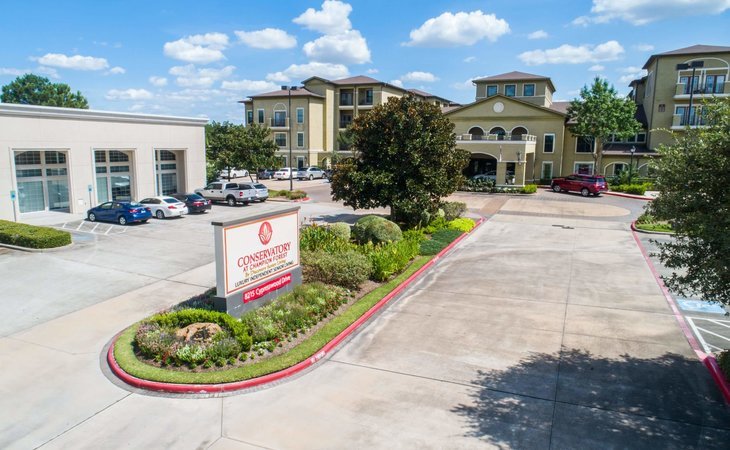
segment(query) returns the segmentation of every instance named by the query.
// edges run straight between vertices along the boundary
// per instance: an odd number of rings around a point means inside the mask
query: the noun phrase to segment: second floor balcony
[[[457,141],[491,141],[532,142],[536,142],[536,136],[527,134],[517,134],[513,135],[507,134],[461,134],[457,136]]]
[[[270,128],[281,129],[288,129],[289,127],[289,118],[287,117],[271,117],[273,118],[269,118],[269,126]]]
[[[690,115],[682,114],[677,114],[673,115],[672,125],[672,129],[682,129],[688,126],[691,127],[706,126],[707,122],[706,117],[702,114],[698,115],[694,113]]]
[[[711,83],[696,83],[692,86],[688,83],[677,83],[675,90],[674,97],[689,97],[691,93],[694,96],[706,96],[730,94],[730,84],[723,82]]]

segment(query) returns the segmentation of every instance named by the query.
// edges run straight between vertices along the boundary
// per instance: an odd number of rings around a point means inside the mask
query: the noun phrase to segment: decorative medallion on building
[[[493,111],[496,113],[500,113],[504,111],[504,104],[501,102],[496,102],[493,106]]]

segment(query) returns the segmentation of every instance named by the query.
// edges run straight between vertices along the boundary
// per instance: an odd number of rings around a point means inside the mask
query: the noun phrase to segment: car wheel
[[[89,213],[88,216],[88,220],[92,222],[96,221],[96,217],[94,213]]]
[[[164,219],[165,217],[165,215],[163,211],[161,210],[157,210],[155,214],[155,215],[157,218],[158,219]]]
[[[236,199],[232,196],[228,196],[230,197],[227,197],[226,201],[228,205],[229,206],[233,207],[236,206]]]
[[[311,182],[314,178],[314,176],[310,174],[309,179]]]
[[[590,192],[588,188],[582,188],[581,191],[581,195],[584,197],[588,197],[590,194]]]
[[[552,186],[552,190],[557,193],[561,192],[562,189],[561,189],[559,185],[555,184]]]
[[[125,216],[121,215],[123,216],[119,216],[117,220],[120,226],[121,225],[125,225],[127,224],[127,220]]]

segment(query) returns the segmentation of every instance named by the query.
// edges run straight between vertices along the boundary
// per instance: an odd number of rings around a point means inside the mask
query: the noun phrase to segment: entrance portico
[[[469,177],[479,174],[494,174],[496,186],[512,185],[524,186],[532,173],[535,155],[536,137],[528,134],[512,135],[499,135],[495,134],[483,135],[462,134],[457,136],[457,146],[470,152],[472,156],[465,174]]]

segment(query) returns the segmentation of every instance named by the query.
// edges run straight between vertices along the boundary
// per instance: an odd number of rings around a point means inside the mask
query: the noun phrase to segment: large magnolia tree
[[[599,172],[601,165],[601,156],[604,144],[614,135],[621,138],[625,138],[634,135],[641,129],[641,125],[635,118],[636,106],[631,99],[619,96],[616,90],[606,80],[596,77],[590,87],[584,86],[580,92],[580,97],[571,101],[568,110],[568,114],[576,123],[569,128],[574,136],[591,137],[595,140],[592,154],[594,161],[594,170]]]
[[[462,170],[468,165],[469,153],[456,148],[454,126],[435,105],[420,101],[410,96],[400,98],[391,98],[387,103],[374,107],[370,112],[358,116],[351,125],[352,144],[357,150],[355,156],[347,159],[335,168],[331,185],[333,198],[357,209],[363,208],[390,207],[393,220],[416,224],[428,218],[428,213],[436,212],[442,199],[455,191],[463,181]]]
[[[251,173],[260,168],[271,167],[276,163],[275,150],[279,147],[270,139],[270,129],[254,124],[246,126],[225,122],[220,123],[214,121],[206,125],[206,154],[210,167],[208,178],[214,178],[216,173],[221,170],[230,170],[234,168],[248,169]]]
[[[649,210],[661,219],[669,220],[675,232],[675,239],[660,246],[660,258],[665,266],[676,271],[663,279],[668,287],[681,295],[699,294],[705,299],[730,305],[730,99],[725,98],[704,105],[703,111],[709,127],[689,129],[679,135],[674,145],[660,146],[658,150],[662,157],[656,162],[657,178],[656,185],[661,194],[650,205]]]

